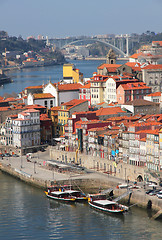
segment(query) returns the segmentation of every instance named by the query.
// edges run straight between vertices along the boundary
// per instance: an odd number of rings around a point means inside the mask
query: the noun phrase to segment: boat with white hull
[[[119,203],[112,201],[108,200],[106,197],[106,195],[100,194],[89,194],[88,198],[88,202],[90,206],[96,209],[101,211],[110,213],[115,214],[123,214],[126,210],[127,212],[129,208],[127,206],[119,204]]]

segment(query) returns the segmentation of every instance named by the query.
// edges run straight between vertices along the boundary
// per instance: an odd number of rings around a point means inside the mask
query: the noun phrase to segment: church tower
[[[116,55],[112,49],[110,49],[107,55],[106,63],[109,64],[116,64]]]

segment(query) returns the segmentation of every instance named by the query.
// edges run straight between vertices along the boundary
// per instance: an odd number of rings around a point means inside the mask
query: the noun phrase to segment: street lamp
[[[35,167],[36,161],[34,161],[34,173],[36,173],[36,168]]]
[[[21,151],[21,168],[23,168],[22,163],[22,148]]]
[[[54,167],[53,169],[53,181],[54,179]]]

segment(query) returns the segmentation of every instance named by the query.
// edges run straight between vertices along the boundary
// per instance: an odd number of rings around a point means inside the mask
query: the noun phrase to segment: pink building
[[[129,83],[121,85],[117,88],[117,102],[120,104],[124,104],[124,103],[138,99],[143,99],[145,95],[151,93],[151,87],[146,86],[146,84],[142,82],[139,82],[135,83]]]

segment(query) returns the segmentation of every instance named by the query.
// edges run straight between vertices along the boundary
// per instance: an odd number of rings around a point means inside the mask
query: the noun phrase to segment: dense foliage
[[[56,50],[53,52],[48,51],[47,53],[43,52],[42,50],[46,48],[46,41],[44,40],[36,40],[33,38],[28,39],[30,40],[24,40],[20,35],[18,38],[14,36],[15,37],[9,37],[7,32],[3,31],[0,31],[0,53],[5,52],[5,48],[8,51],[16,51],[20,53],[28,52],[29,51],[33,51],[37,53],[39,53],[44,56],[49,60],[55,59],[58,63],[62,63],[65,62],[64,56],[62,54],[59,50]],[[12,60],[11,58],[10,60]]]

